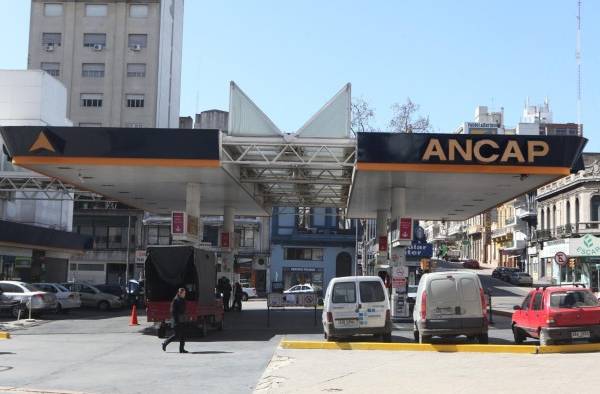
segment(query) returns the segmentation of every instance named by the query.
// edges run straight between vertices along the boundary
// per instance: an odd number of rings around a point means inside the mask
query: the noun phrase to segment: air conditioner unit
[[[101,44],[94,44],[93,47],[94,50],[97,51],[102,51],[104,46]]]
[[[136,44],[134,45],[130,48],[134,51],[141,51],[142,48],[140,44]]]
[[[55,48],[54,44],[47,44],[46,48],[45,48],[47,52],[50,52],[54,50]]]

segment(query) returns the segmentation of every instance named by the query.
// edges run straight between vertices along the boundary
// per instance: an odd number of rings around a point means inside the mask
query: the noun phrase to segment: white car
[[[318,291],[316,287],[310,284],[299,284],[299,285],[292,286],[292,287],[282,293],[287,294],[294,294],[313,293],[317,293]]]
[[[12,299],[24,301],[27,309],[31,309],[31,312],[39,315],[40,313],[50,311],[55,311],[57,307],[57,299],[54,294],[41,291],[33,285],[24,282],[16,281],[0,281],[0,288],[4,295]]]
[[[360,334],[368,334],[380,336],[384,342],[391,342],[392,323],[390,313],[390,306],[388,294],[380,277],[376,276],[353,276],[335,278],[330,281],[326,291],[322,316],[322,321],[325,340],[334,341],[340,338]]]
[[[69,291],[68,289],[61,285],[57,283],[34,283],[33,285],[37,288],[41,290],[46,292],[55,294],[58,303],[57,306],[57,312],[66,312],[72,309],[79,308],[81,307],[81,302],[80,298],[79,293]]]
[[[250,283],[240,283],[242,287],[242,289],[244,293],[243,297],[243,301],[247,301],[249,299],[247,298],[252,298],[257,297],[257,293],[255,288],[254,287],[250,287]]]

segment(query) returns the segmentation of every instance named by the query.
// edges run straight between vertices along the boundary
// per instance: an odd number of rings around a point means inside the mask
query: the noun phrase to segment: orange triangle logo
[[[48,150],[48,151],[56,153],[55,149],[50,142],[46,135],[43,131],[41,131],[36,140],[31,147],[30,146],[29,152],[31,152],[42,149]]]

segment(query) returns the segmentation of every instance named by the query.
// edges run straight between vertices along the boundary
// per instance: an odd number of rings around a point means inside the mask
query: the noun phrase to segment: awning
[[[51,229],[25,224],[8,221],[0,220],[0,245],[15,247],[68,252],[75,252],[80,253],[86,250],[91,250],[93,246],[93,237],[85,236],[70,232]]]

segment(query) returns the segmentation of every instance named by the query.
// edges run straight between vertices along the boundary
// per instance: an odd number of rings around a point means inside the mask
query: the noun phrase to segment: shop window
[[[79,264],[78,266],[78,270],[81,271],[104,271],[104,264]],[[84,290],[83,288],[82,291]]]
[[[302,260],[323,261],[323,248],[285,248],[285,260]]]

